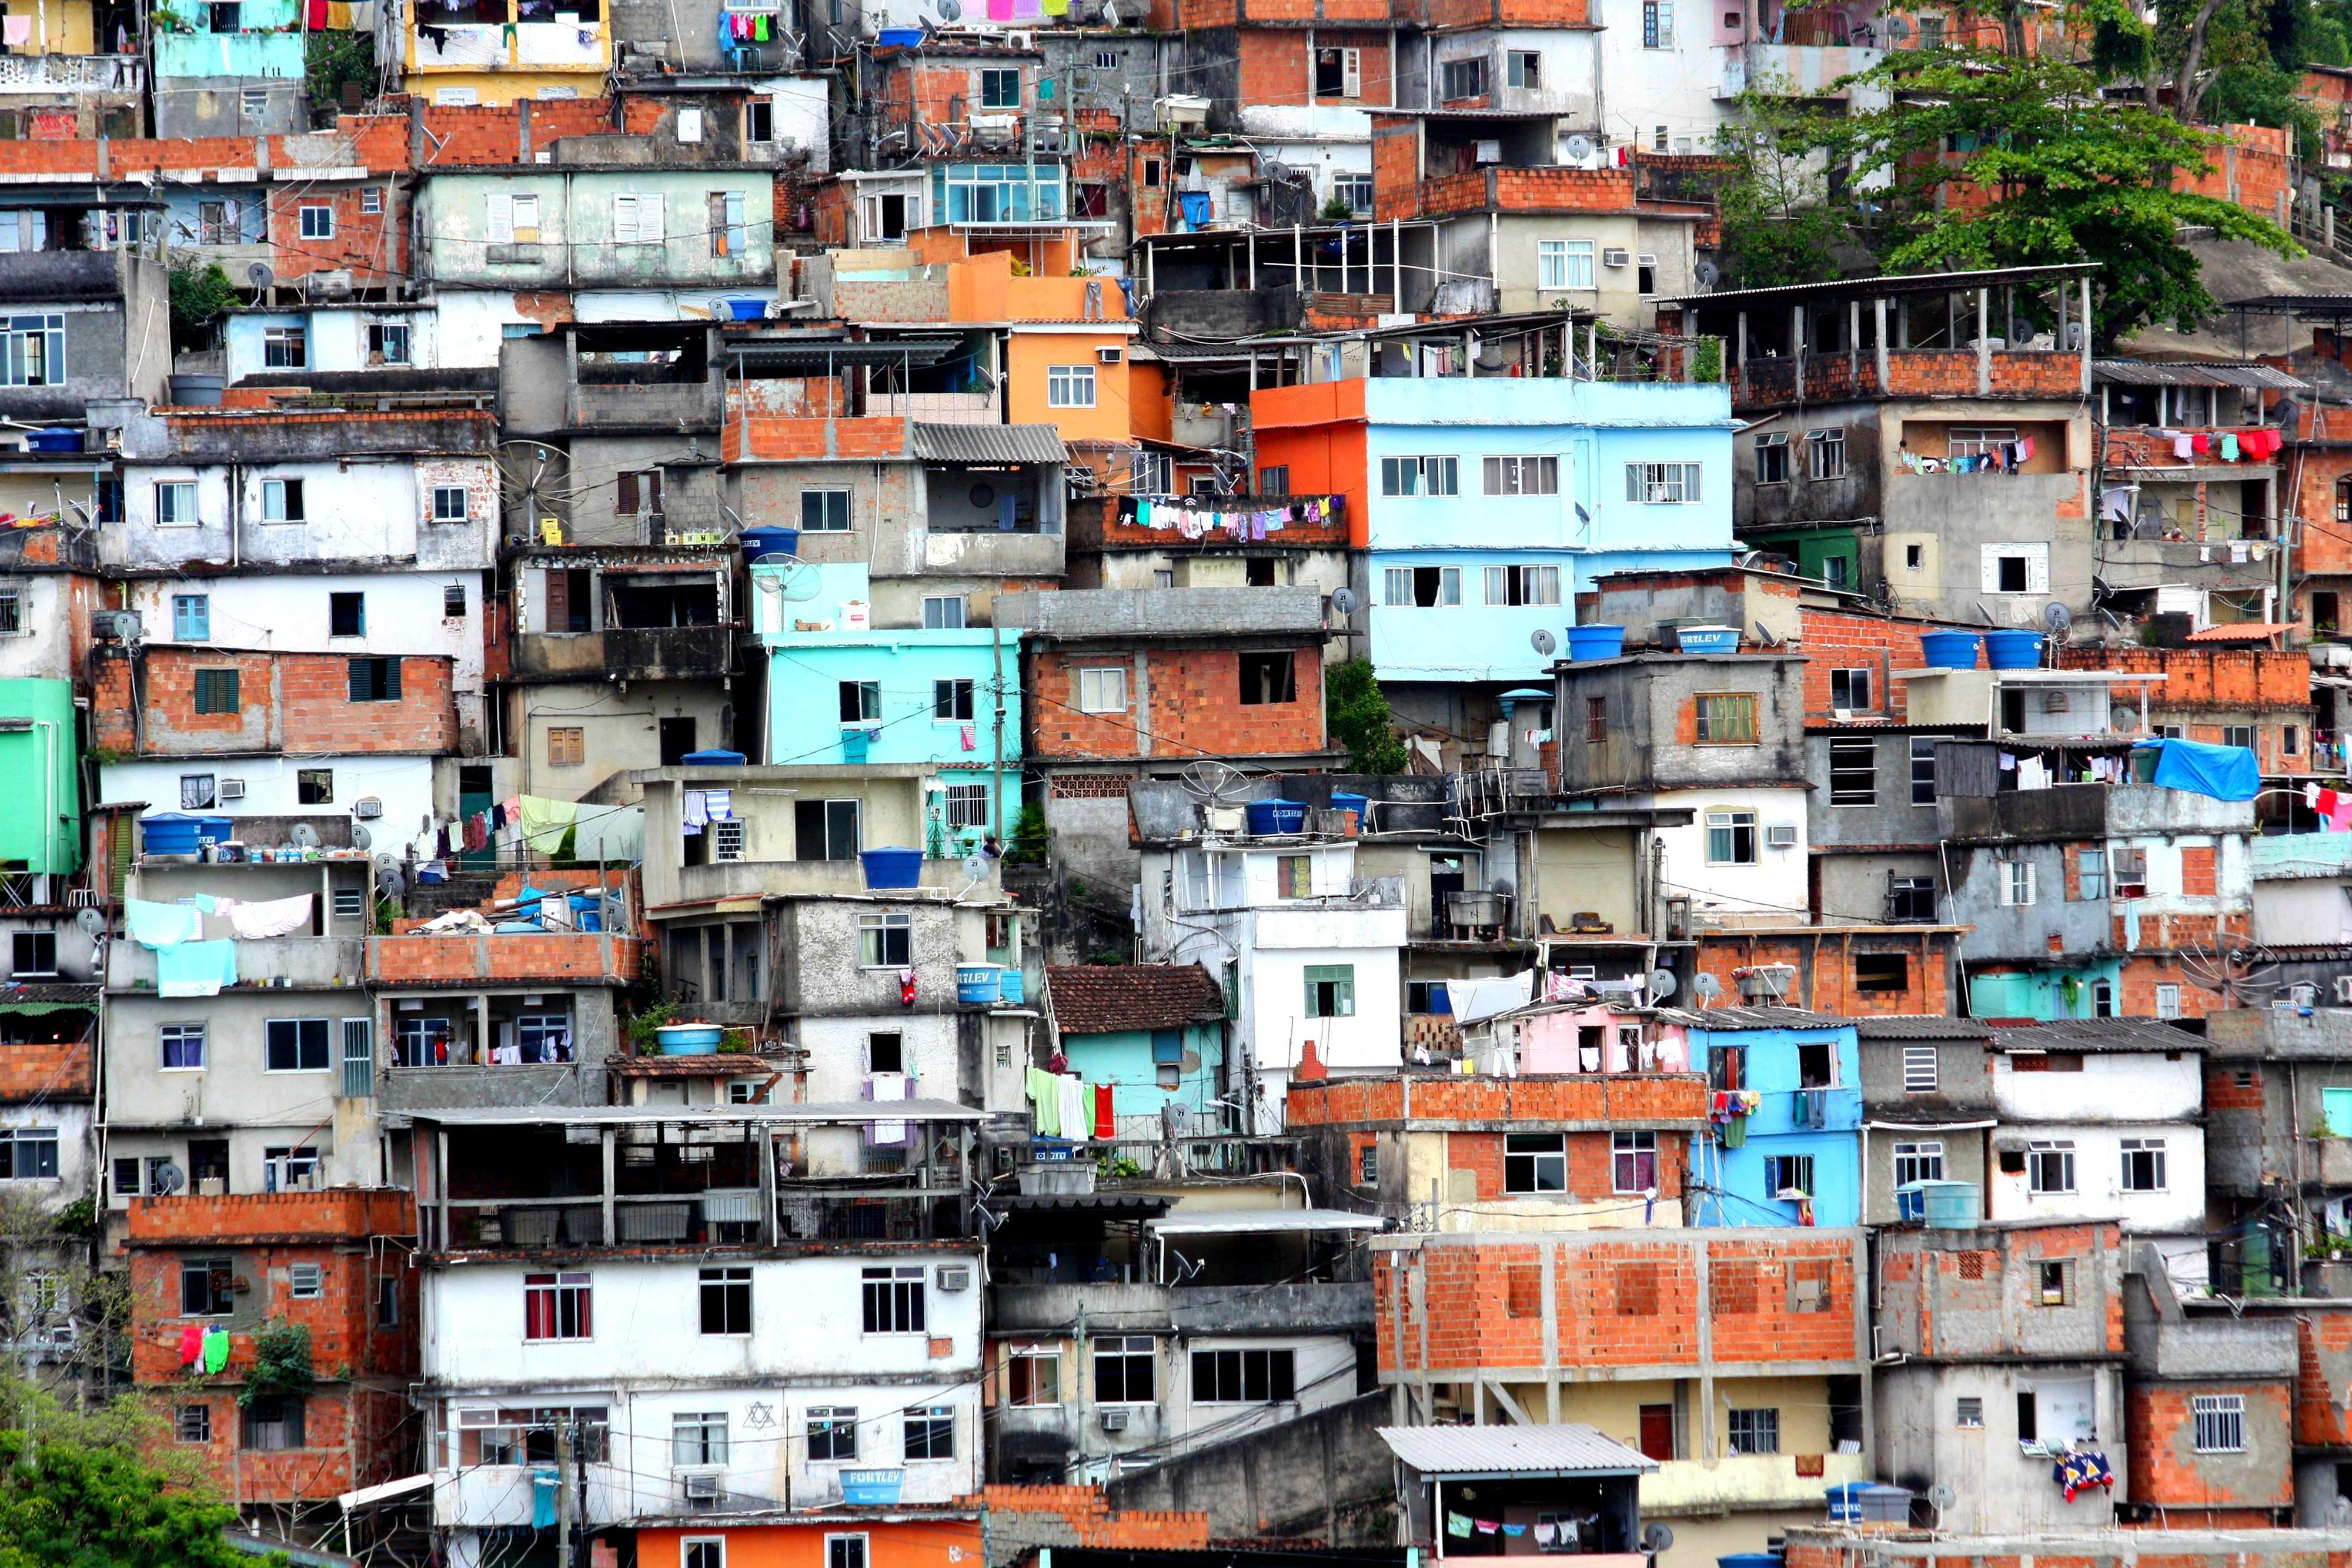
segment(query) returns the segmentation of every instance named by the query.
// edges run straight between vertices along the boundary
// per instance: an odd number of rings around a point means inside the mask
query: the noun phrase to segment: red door
[[[1671,1405],[1643,1405],[1639,1410],[1639,1448],[1645,1457],[1661,1461],[1675,1459],[1674,1413]]]

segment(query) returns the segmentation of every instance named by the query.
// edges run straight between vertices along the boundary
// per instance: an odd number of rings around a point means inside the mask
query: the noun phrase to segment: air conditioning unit
[[[1098,361],[1104,364],[1117,364],[1122,361],[1124,350],[1122,347],[1115,346],[1100,346],[1096,350]]]
[[[969,1265],[942,1265],[936,1270],[937,1289],[944,1292],[959,1292],[971,1289],[971,1270]]]
[[[1129,1424],[1129,1412],[1126,1408],[1111,1407],[1100,1410],[1100,1424],[1104,1431],[1113,1433],[1125,1431]]]
[[[2333,984],[2336,999],[2340,1005],[2352,1005],[2352,975],[2342,975],[2335,977]]]
[[[352,811],[355,818],[370,821],[380,819],[383,814],[383,803],[378,797],[363,797],[354,801]]]
[[[725,1500],[721,1476],[714,1473],[686,1474],[679,1478],[682,1499],[688,1506],[698,1508],[716,1508]]]
[[[1788,821],[1766,824],[1766,842],[1768,849],[1787,850],[1795,848],[1798,842],[1798,831],[1796,824]]]
[[[216,783],[216,797],[219,801],[243,800],[247,796],[246,780],[235,778],[222,778]]]
[[[1602,249],[1603,265],[1610,267],[1620,268],[1626,267],[1631,259],[1628,249],[1611,247]]]

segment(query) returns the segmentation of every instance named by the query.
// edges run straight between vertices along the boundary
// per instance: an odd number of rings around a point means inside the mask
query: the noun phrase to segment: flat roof
[[[1198,1212],[1183,1211],[1147,1222],[1147,1228],[1160,1235],[1231,1235],[1384,1230],[1388,1223],[1381,1217],[1328,1209],[1280,1209],[1276,1208]]]
[[[467,1107],[412,1111],[411,1120],[456,1126],[509,1126],[547,1124],[622,1125],[648,1123],[716,1124],[737,1122],[789,1124],[926,1121],[983,1122],[988,1113],[943,1100],[917,1099],[781,1105],[646,1106]]]
[[[2031,267],[1909,275],[1887,275],[1660,298],[1654,303],[1687,307],[1760,305],[1773,303],[1799,303],[1811,298],[1835,298],[1846,295],[1885,296],[1946,292],[1972,287],[2009,287],[2021,284],[2054,282],[2099,271],[2099,263],[2084,262]]]
[[[1377,1432],[1399,1459],[1417,1471],[1456,1479],[1586,1475],[1636,1475],[1657,1471],[1659,1463],[1582,1422],[1538,1425],[1379,1427]]]

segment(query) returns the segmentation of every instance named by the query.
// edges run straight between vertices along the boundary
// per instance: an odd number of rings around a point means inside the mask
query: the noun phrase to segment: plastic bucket
[[[992,1004],[1002,1000],[1003,967],[998,965],[983,963],[959,966],[957,972],[958,1000],[969,1004]]]
[[[2044,638],[2041,632],[2011,631],[1990,631],[1984,634],[1990,667],[1995,670],[2022,670],[2039,668]]]
[[[868,889],[903,889],[919,887],[924,853],[919,848],[884,847],[861,851],[866,884]]]
[[[1595,623],[1571,626],[1566,632],[1567,654],[1570,661],[1585,661],[1617,657],[1622,654],[1625,631],[1622,626]]]
[[[1304,831],[1307,809],[1303,803],[1277,799],[1249,801],[1246,805],[1246,821],[1250,832],[1257,835],[1297,833]]]
[[[1740,643],[1740,631],[1735,627],[1713,626],[1679,627],[1676,633],[1680,651],[1685,653],[1737,653]]]
[[[1922,633],[1920,640],[1923,659],[1927,666],[1936,668],[1961,670],[1974,669],[1978,664],[1981,639],[1975,632],[1935,631]]]

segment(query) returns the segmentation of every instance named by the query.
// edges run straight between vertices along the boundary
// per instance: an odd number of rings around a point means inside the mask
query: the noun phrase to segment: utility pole
[[[989,820],[995,823],[1000,854],[1010,850],[1011,827],[1003,821],[1003,729],[1006,714],[1005,693],[1002,658],[1003,652],[1000,618],[992,606],[991,614],[993,715],[993,758]]]
[[[572,1473],[574,1457],[574,1437],[576,1419],[559,1418],[556,1423],[556,1482],[555,1512],[558,1539],[558,1562],[565,1568],[572,1568]]]
[[[577,1427],[574,1448],[576,1485],[575,1508],[579,1527],[578,1558],[584,1563],[593,1556],[587,1503],[588,1500],[586,1469],[590,1459],[590,1447],[587,1441],[587,1422],[585,1416],[575,1416]],[[575,1564],[567,1560],[563,1568],[575,1568]]]

